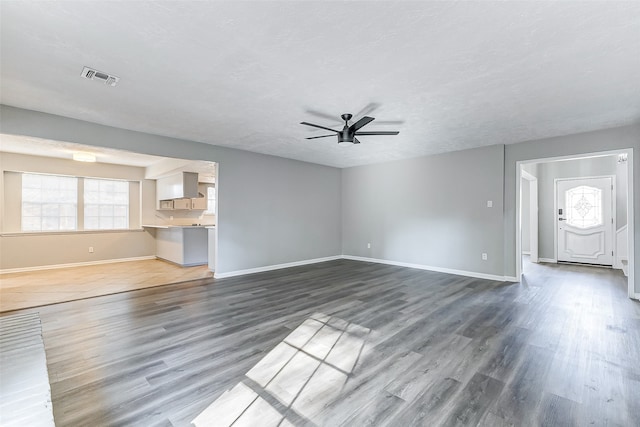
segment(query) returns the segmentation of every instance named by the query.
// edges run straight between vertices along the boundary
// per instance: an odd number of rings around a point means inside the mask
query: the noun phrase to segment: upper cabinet
[[[190,209],[195,210],[207,210],[208,206],[208,201],[206,197],[201,197],[197,198],[192,198],[191,201],[191,205]]]
[[[198,197],[198,174],[191,172],[182,172],[180,173],[157,179],[156,184],[156,191],[157,201],[186,198],[194,198]]]
[[[186,172],[182,172],[162,178],[156,179],[156,188],[157,210],[207,210],[207,198],[198,192],[198,173]]]

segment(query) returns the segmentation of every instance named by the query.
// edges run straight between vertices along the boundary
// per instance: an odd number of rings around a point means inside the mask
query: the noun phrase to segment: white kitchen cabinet
[[[190,198],[194,198],[198,197],[198,174],[193,172],[183,172],[162,178],[156,179],[156,197],[158,201],[163,200]]]
[[[162,200],[158,200],[158,210],[207,210],[207,198],[193,198],[191,199],[184,199]]]
[[[191,203],[191,205],[190,209],[195,210],[206,210],[207,208],[207,198],[203,197],[198,197],[200,198],[194,198],[190,199]]]
[[[177,199],[173,200],[173,208],[174,210],[181,209],[190,209],[191,207],[191,199]]]

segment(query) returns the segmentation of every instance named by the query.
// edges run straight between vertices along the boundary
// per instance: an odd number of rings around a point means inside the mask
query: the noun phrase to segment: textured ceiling
[[[627,124],[640,120],[640,2],[89,2],[1,2],[1,103],[124,128],[342,167],[501,143],[510,143]],[[361,136],[362,145],[337,144],[333,138],[306,140],[307,136],[322,135],[323,131],[298,125],[301,120],[338,128],[340,113],[368,114],[377,118],[365,130],[400,130],[399,137]],[[79,77],[84,65],[121,77],[118,87],[109,87]]]

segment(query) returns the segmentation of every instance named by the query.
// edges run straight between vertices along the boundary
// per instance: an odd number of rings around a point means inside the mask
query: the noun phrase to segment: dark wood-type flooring
[[[505,283],[385,265],[343,260],[219,280],[210,279],[83,300],[23,311],[40,313],[57,426],[188,426],[199,416],[200,425],[375,425],[408,426],[470,425],[627,426],[640,425],[640,304],[626,297],[626,279],[619,271],[584,267],[528,264],[523,283]]]

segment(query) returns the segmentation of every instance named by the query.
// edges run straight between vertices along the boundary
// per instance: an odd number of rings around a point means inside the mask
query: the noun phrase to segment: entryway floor
[[[211,278],[213,274],[206,265],[191,267],[182,267],[159,260],[142,260],[98,265],[5,274],[0,275],[0,312],[4,312],[111,294],[193,280]]]

